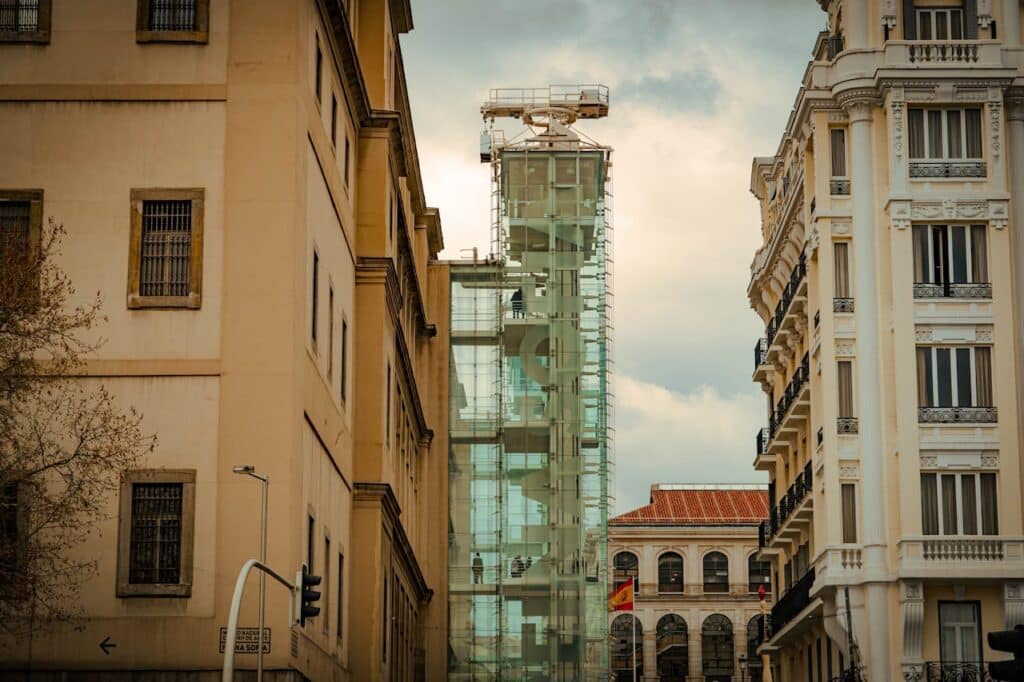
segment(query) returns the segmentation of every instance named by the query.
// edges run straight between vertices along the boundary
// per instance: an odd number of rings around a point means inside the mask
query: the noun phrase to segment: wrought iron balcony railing
[[[851,191],[851,183],[849,179],[830,179],[830,195],[837,196],[850,195]]]
[[[806,608],[811,603],[810,590],[815,580],[815,571],[812,567],[788,590],[778,600],[771,610],[771,619],[772,630],[775,634]]]
[[[927,407],[921,406],[919,410],[919,423],[923,424],[932,423],[996,423],[998,419],[997,408],[993,407]]]
[[[842,434],[858,434],[858,419],[854,417],[839,417],[837,420],[837,433]]]
[[[988,682],[992,679],[987,671],[987,665],[983,662],[952,662],[930,661],[925,664],[925,682]]]
[[[806,261],[802,254],[798,262],[791,273],[790,278],[783,291],[782,297],[777,305],[774,313],[766,328],[765,336],[768,344],[771,344],[786,315],[793,300],[796,296],[800,285],[806,274]]]
[[[909,174],[911,178],[978,178],[987,176],[987,167],[985,161],[934,161],[912,160],[909,164]]]
[[[763,534],[763,538],[759,537],[760,547],[767,546],[772,538],[776,535],[786,521],[812,491],[813,487],[813,476],[811,464],[809,461],[787,490],[769,512],[769,518],[764,521],[759,528],[759,532]]]
[[[992,285],[988,283],[915,283],[913,285],[913,296],[917,299],[944,298],[982,299],[992,299]]]
[[[833,311],[836,313],[851,313],[855,312],[855,303],[853,298],[845,297],[838,297],[833,299]]]
[[[755,361],[754,366],[755,370],[766,362],[766,359],[768,347],[768,343],[766,338],[761,338],[755,343],[754,352],[754,359]]]

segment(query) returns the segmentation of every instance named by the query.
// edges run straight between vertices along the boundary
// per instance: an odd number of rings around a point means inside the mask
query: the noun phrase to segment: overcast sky
[[[578,129],[613,149],[615,249],[615,494],[618,514],[646,503],[652,482],[767,482],[766,475],[753,471],[754,433],[766,420],[761,390],[751,382],[753,344],[764,330],[745,297],[750,262],[760,242],[757,204],[748,189],[751,157],[775,152],[815,38],[827,18],[813,0],[413,0],[415,30],[401,39],[428,204],[440,208],[446,246],[443,257],[458,258],[464,248],[489,252],[489,169],[479,163],[480,106],[490,87],[533,87],[569,83],[602,83],[610,86],[610,118],[578,124]],[[515,121],[498,125],[510,135],[520,131]]]

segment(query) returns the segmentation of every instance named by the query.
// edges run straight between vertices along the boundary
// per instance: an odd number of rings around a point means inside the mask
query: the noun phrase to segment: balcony
[[[855,313],[855,304],[853,298],[833,298],[833,313]]]
[[[769,449],[771,442],[770,435],[767,428],[763,427],[755,433],[755,455],[754,466],[755,470],[767,471],[769,464],[775,463],[775,453]]]
[[[758,382],[765,381],[767,378],[769,368],[767,363],[768,343],[767,338],[761,338],[755,343],[754,352],[754,369],[753,380]]]
[[[777,402],[770,420],[769,429],[769,438],[775,438],[780,431],[792,428],[790,424],[786,424],[786,418],[792,410],[794,405],[806,403],[806,397],[802,394],[810,379],[809,355],[805,354],[800,364],[783,393]]]
[[[1007,575],[1024,575],[1024,538],[992,535],[988,536],[963,536],[923,536],[902,538],[898,543],[899,569],[900,577],[933,578],[964,578],[991,579]]]
[[[785,493],[774,507],[769,511],[769,518],[759,524],[759,548],[770,547],[772,539],[779,535],[788,533],[787,522],[792,518],[805,517],[804,511],[809,511],[810,506],[804,504],[808,499],[812,490],[813,477],[811,463],[808,462]]]
[[[915,283],[913,285],[913,298],[918,299],[953,298],[970,299],[992,299],[992,285],[988,283]]]
[[[992,41],[970,40],[889,40],[885,46],[885,61],[888,66],[920,69],[957,67],[1002,66],[1002,58],[999,43]]]
[[[910,160],[909,165],[909,177],[914,178],[925,179],[948,178],[954,179],[969,178],[983,178],[987,176],[987,167],[984,161],[945,160],[939,161]]]
[[[983,662],[952,662],[930,661],[925,663],[924,672],[924,682],[990,682],[993,678],[987,673],[987,665]]]
[[[765,337],[769,347],[774,343],[776,335],[783,330],[788,330],[787,315],[792,304],[798,300],[803,301],[806,288],[802,286],[806,275],[806,261],[802,255],[792,271],[788,282],[776,307],[775,311],[766,328]]]
[[[773,634],[777,633],[811,604],[810,590],[815,580],[815,571],[813,567],[788,590],[778,600],[771,610],[771,624]]]
[[[918,407],[918,424],[996,423],[998,416],[996,407],[975,407]]]

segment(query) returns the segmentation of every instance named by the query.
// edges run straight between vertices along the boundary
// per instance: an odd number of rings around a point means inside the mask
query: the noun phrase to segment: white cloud
[[[753,470],[755,424],[759,424],[765,408],[755,389],[747,393],[724,395],[711,386],[698,386],[690,392],[680,393],[658,385],[621,376],[616,379],[615,414],[616,439],[614,447],[617,454],[615,469],[616,514],[647,504],[650,483],[720,483],[743,482],[767,483],[766,475]]]

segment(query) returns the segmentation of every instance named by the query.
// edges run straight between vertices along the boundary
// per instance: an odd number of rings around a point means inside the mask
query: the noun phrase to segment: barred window
[[[129,582],[133,584],[178,584],[181,576],[181,555],[183,500],[183,483],[135,483],[132,488],[131,528]]]
[[[191,597],[193,568],[195,513],[195,470],[130,470],[122,476],[120,495],[117,570],[117,597]]]
[[[150,31],[195,31],[197,23],[197,0],[150,0],[149,8],[148,27]]]
[[[143,296],[187,296],[189,292],[192,223],[191,200],[143,201],[140,285],[139,293]]]
[[[0,487],[0,586],[10,585],[16,580],[18,565],[19,524],[18,503],[18,485],[14,483]]]
[[[0,264],[6,265],[28,254],[30,222],[30,201],[0,201]]]
[[[39,30],[40,8],[39,0],[0,0],[0,31],[7,32],[34,32]]]
[[[204,191],[200,189],[136,189],[131,191],[132,205],[128,303],[130,308],[155,307],[176,307],[199,308],[201,301],[203,214]]]

